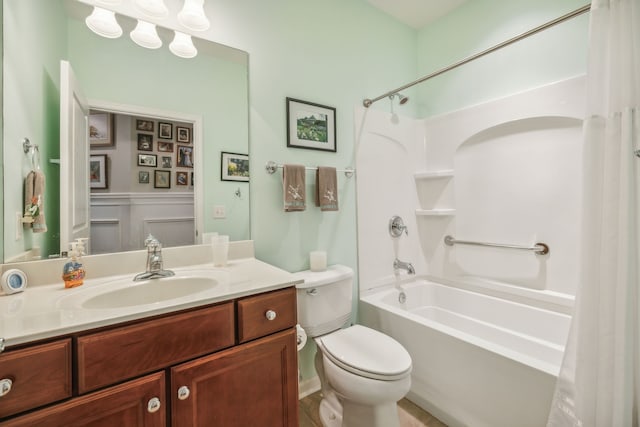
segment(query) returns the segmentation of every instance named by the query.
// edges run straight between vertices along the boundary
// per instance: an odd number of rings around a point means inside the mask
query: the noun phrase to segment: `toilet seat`
[[[389,381],[405,378],[411,371],[412,364],[410,355],[402,345],[392,338],[380,332],[361,325],[355,325],[318,338],[317,341],[323,350],[323,354],[335,364],[352,373],[366,378]]]

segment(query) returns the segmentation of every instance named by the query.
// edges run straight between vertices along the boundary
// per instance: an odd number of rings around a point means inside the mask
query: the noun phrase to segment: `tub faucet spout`
[[[396,258],[393,263],[394,273],[398,274],[401,269],[405,270],[408,274],[415,274],[415,270],[411,263],[407,262],[403,262]]]

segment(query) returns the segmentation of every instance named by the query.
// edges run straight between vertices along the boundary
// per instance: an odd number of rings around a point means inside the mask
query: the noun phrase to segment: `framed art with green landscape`
[[[245,154],[232,153],[226,152],[221,152],[221,180],[226,181],[243,181],[248,182],[250,177],[249,172],[249,156]]]
[[[335,152],[337,151],[336,140],[336,109],[333,107],[326,106],[286,97],[287,123],[287,147],[302,148]]]

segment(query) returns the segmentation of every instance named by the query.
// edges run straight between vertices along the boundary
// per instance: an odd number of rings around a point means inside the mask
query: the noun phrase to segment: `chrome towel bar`
[[[284,165],[275,163],[274,161],[268,161],[265,166],[267,173],[271,174],[275,173],[277,169],[282,169]],[[347,178],[351,178],[355,173],[355,169],[349,167],[344,169],[337,169],[337,172],[343,172]],[[304,168],[308,171],[311,170],[317,170],[317,167],[312,167],[308,166]]]
[[[446,235],[444,239],[444,243],[449,246],[453,246],[455,244],[471,245],[478,246],[513,249],[532,251],[539,255],[545,255],[549,253],[550,249],[548,245],[544,243],[539,242],[530,247],[524,246],[513,245],[471,241],[459,240],[456,239],[450,235]]]

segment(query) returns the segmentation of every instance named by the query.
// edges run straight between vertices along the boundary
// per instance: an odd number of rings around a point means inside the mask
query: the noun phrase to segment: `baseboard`
[[[313,377],[313,378],[299,382],[299,399],[303,399],[303,398],[320,390],[321,386],[320,381],[318,376]]]

